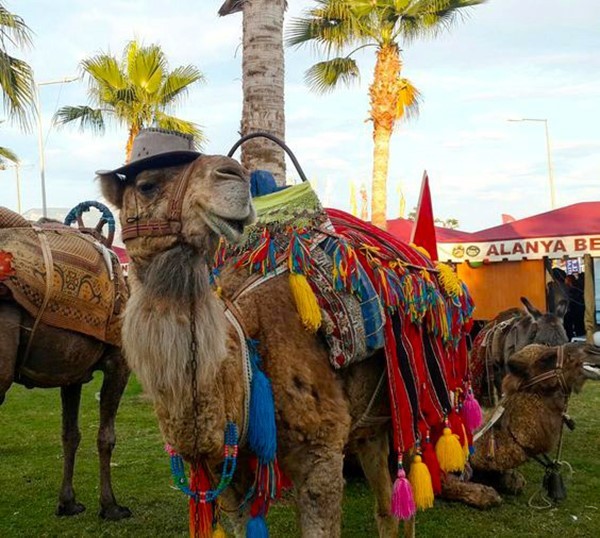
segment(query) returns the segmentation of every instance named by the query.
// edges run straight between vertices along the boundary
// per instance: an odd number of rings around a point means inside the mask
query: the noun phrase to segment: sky
[[[435,217],[457,219],[462,230],[474,231],[500,224],[502,213],[521,218],[550,210],[550,182],[544,122],[508,122],[510,118],[547,119],[557,208],[582,201],[600,200],[600,4],[595,0],[489,0],[469,11],[467,16],[437,38],[402,45],[404,72],[424,97],[419,118],[397,126],[391,141],[388,186],[388,218],[399,217],[402,192],[407,213],[417,204],[423,170],[428,170]],[[193,63],[204,73],[206,83],[195,86],[174,113],[201,125],[208,139],[205,153],[226,154],[238,139],[242,105],[241,72],[241,13],[222,18],[217,16],[220,0],[104,0],[100,3],[81,0],[4,0],[5,7],[22,16],[34,33],[33,48],[18,55],[30,63],[39,82],[48,207],[70,208],[82,201],[100,197],[93,171],[122,165],[127,131],[112,125],[102,137],[70,127],[52,127],[51,118],[60,106],[87,104],[86,83],[44,84],[77,75],[80,60],[103,51],[118,55],[132,38],[162,46],[172,67]],[[311,47],[286,50],[286,141],[317,190],[324,205],[349,210],[351,183],[369,188],[372,163],[372,132],[368,117],[368,90],[374,63],[373,49],[365,49],[357,58],[361,72],[361,82],[326,95],[313,94],[303,82],[304,71],[321,59]],[[0,125],[0,145],[14,150],[22,160],[20,170],[22,211],[42,206],[37,128],[26,134],[7,122]],[[0,171],[0,204],[17,210],[16,169]],[[289,0],[286,22],[314,4],[312,0]],[[288,162],[289,182],[299,181],[292,164]]]

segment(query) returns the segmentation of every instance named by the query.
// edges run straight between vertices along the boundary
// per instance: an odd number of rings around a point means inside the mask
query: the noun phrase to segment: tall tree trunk
[[[129,163],[131,159],[131,154],[132,150],[133,142],[140,130],[139,126],[133,124],[129,129],[129,133],[126,146],[126,158],[125,163]]]
[[[286,0],[246,0],[243,10],[243,107],[241,129],[242,136],[257,131],[265,131],[285,141],[284,83],[283,22]],[[285,152],[274,143],[264,138],[257,138],[242,144],[241,163],[249,170],[263,169],[272,172],[278,185],[285,185]]]
[[[387,186],[389,155],[389,143],[398,112],[399,78],[401,66],[398,46],[393,43],[378,49],[373,81],[369,90],[371,110],[371,119],[373,123],[373,139],[374,143],[371,208],[371,220],[373,224],[383,229],[387,227]]]

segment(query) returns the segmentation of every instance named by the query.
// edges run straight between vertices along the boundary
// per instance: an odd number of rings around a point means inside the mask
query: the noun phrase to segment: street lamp
[[[45,163],[44,152],[43,129],[39,93],[40,87],[48,85],[68,83],[79,80],[79,77],[70,77],[57,80],[36,83],[35,100],[35,105],[38,128],[38,146],[39,156],[40,174],[42,197],[42,205],[43,217],[47,217],[46,189],[45,186]]]
[[[553,172],[551,156],[550,139],[549,137],[548,120],[543,118],[516,118],[514,119],[508,119],[508,121],[515,122],[543,122],[545,127],[546,146],[547,154],[547,158],[548,174],[550,190],[551,203],[551,207],[553,210],[556,206],[555,201],[555,190]]]

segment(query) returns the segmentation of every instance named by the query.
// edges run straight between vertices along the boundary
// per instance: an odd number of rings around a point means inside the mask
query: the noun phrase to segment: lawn
[[[131,519],[116,523],[100,521],[98,517],[98,469],[95,442],[98,419],[96,395],[100,387],[101,373],[83,391],[81,420],[82,439],[75,474],[75,486],[79,501],[87,505],[87,512],[73,518],[58,518],[53,516],[62,474],[62,453],[60,443],[60,396],[58,390],[29,390],[13,385],[0,409],[0,538],[32,536],[41,537],[119,536],[160,537],[186,536],[187,506],[183,495],[171,487],[168,459],[162,448],[161,438],[150,405],[142,396],[139,385],[134,381],[129,384],[117,418],[117,445],[113,459],[113,481],[117,499],[135,513]],[[568,498],[558,507],[543,509],[528,506],[529,498],[536,493],[541,482],[542,470],[537,464],[530,464],[523,469],[530,483],[521,497],[507,499],[501,507],[484,513],[461,505],[437,501],[434,509],[418,514],[416,535],[430,537],[458,536],[465,538],[529,536],[552,537],[589,537],[598,535],[600,526],[600,384],[588,383],[582,394],[573,398],[570,411],[577,423],[576,431],[565,434],[564,457],[573,467],[574,473],[568,484]],[[372,498],[363,480],[351,479],[348,483],[344,501],[343,538],[353,538],[377,536],[372,516]],[[285,503],[272,509],[269,518],[272,538],[300,536],[292,508]]]

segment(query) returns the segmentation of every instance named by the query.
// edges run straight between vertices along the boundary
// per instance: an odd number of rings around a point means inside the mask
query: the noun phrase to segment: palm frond
[[[199,69],[192,65],[178,67],[169,73],[164,80],[157,97],[158,102],[164,106],[171,104],[175,97],[184,93],[188,90],[191,85],[197,82],[203,83],[205,80],[204,76]]]
[[[155,113],[154,121],[158,127],[183,133],[192,135],[194,140],[194,145],[196,149],[201,150],[207,140],[199,125],[182,119],[171,116],[159,111]]]
[[[305,81],[310,88],[320,93],[325,93],[334,89],[341,83],[348,85],[359,77],[360,74],[356,61],[350,58],[347,57],[343,58],[337,58],[317,63],[307,70],[305,76]]]
[[[94,109],[87,106],[65,106],[58,110],[53,117],[53,121],[55,125],[60,126],[74,122],[79,122],[79,129],[83,131],[88,128],[94,132],[100,134],[104,133],[105,129],[105,125],[103,111],[99,109]]]
[[[4,43],[5,40],[17,47],[30,46],[32,42],[31,38],[32,32],[20,16],[10,12],[2,5],[0,5],[0,42]]]
[[[19,163],[19,159],[17,155],[11,150],[7,148],[3,147],[0,147],[0,161],[5,160],[11,161],[11,162],[15,163]]]
[[[158,45],[141,46],[135,41],[131,41],[127,49],[127,55],[126,66],[128,78],[133,86],[139,91],[141,96],[145,94],[154,94],[160,89],[162,81],[168,69],[167,59]]]
[[[422,101],[422,96],[416,87],[413,85],[411,81],[405,78],[399,78],[397,82],[398,88],[396,114],[396,119],[404,119],[409,120],[416,119],[419,114],[419,108]]]
[[[100,54],[81,61],[81,67],[84,73],[89,76],[89,80],[90,88],[101,87],[106,87],[112,89],[123,89],[127,87],[127,79],[121,68],[117,59],[109,54]]]
[[[27,63],[6,53],[6,52],[0,49],[0,87],[2,91],[4,109],[10,119],[16,120],[23,128],[29,128],[29,117],[34,109],[35,95],[35,86],[32,69]]]

